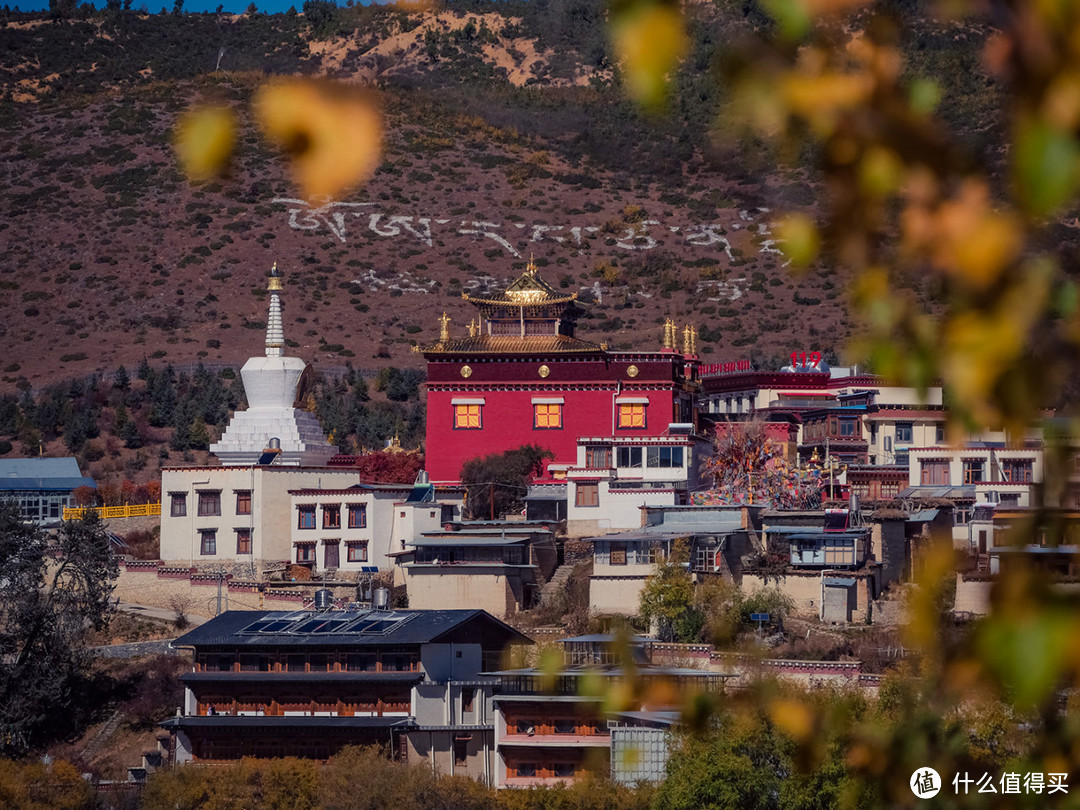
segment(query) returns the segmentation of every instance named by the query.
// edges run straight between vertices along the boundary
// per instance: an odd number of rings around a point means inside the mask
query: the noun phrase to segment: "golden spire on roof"
[[[534,260],[534,254],[530,252],[530,259],[526,267],[526,273],[531,276],[535,276],[537,269]]]
[[[688,355],[692,354],[691,343],[691,326],[685,325],[683,332],[683,354]]]
[[[697,331],[695,326],[691,325],[690,328],[690,355],[697,356],[696,345]]]
[[[271,272],[271,275],[268,286],[268,291],[280,291],[283,289],[282,284],[281,275],[277,268],[276,262],[274,262]]]
[[[664,324],[664,331],[662,348],[667,349],[675,349],[675,325],[671,318],[666,318]]]
[[[475,316],[470,322],[467,327],[468,331],[470,337],[476,337],[479,327],[476,321]]]
[[[445,311],[439,319],[440,325],[440,342],[445,342],[449,340],[449,331],[448,327],[450,319]]]

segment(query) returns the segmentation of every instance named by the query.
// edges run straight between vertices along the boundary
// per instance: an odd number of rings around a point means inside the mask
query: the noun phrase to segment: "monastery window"
[[[936,426],[935,436],[936,440],[936,443],[941,444],[945,442],[945,423],[938,423]]]
[[[458,404],[454,406],[454,429],[478,429],[482,428],[482,418],[481,411],[482,405],[478,404]]]
[[[216,529],[208,529],[204,530],[200,530],[200,535],[201,539],[200,546],[200,554],[208,556],[212,555],[216,555]]]
[[[314,529],[316,524],[315,521],[315,505],[303,505],[298,507],[298,521],[297,525],[298,529]]]
[[[970,484],[984,481],[985,465],[983,459],[965,459],[963,463],[964,484]]]
[[[251,554],[252,550],[251,545],[251,530],[247,528],[242,529],[236,529],[236,554]]]
[[[368,558],[368,546],[367,542],[346,542],[347,562],[367,562]]]
[[[348,504],[348,528],[366,528],[366,504]]]
[[[236,515],[250,515],[252,507],[252,494],[250,490],[235,490],[236,500]]]
[[[171,506],[170,513],[171,517],[179,517],[187,515],[186,500],[186,493],[170,493]]]
[[[468,743],[471,739],[471,735],[461,735],[454,738],[453,743],[454,757],[455,765],[465,765],[467,762],[468,748]]]
[[[683,447],[679,446],[675,447],[651,447],[647,448],[647,466],[651,468],[682,468],[684,457]]]
[[[534,429],[560,429],[563,427],[562,418],[562,404],[556,403],[536,403],[534,406]]]
[[[1031,483],[1033,479],[1033,461],[1030,459],[1004,459],[1003,466],[1004,480],[1011,483]]]
[[[617,468],[640,468],[642,465],[642,447],[617,447]]]
[[[589,484],[584,484],[580,483],[576,485],[576,494],[575,505],[579,507],[595,507],[599,505],[599,500],[598,495],[599,485],[595,483]]]
[[[322,507],[323,525],[323,529],[339,529],[341,525],[340,518],[340,504],[326,505],[325,503]]]
[[[301,564],[312,564],[316,562],[316,547],[314,543],[296,544],[296,563]]]
[[[475,687],[462,687],[462,711],[470,713],[474,711],[474,702],[476,690]]]
[[[590,469],[606,469],[611,467],[611,448],[607,446],[587,446],[585,454],[585,466]]]
[[[950,485],[950,466],[948,460],[928,460],[923,461],[921,472],[921,485],[946,486]]]
[[[618,406],[618,427],[626,429],[644,429],[646,426],[646,415],[645,413],[646,405],[642,403],[620,403]]]
[[[627,565],[627,551],[625,543],[613,543],[610,544],[609,561],[610,565]]]
[[[909,466],[910,460],[909,452],[906,450],[902,451],[897,451],[894,457],[896,466]]]
[[[895,426],[896,442],[899,443],[911,443],[913,440],[913,422],[897,422]]]
[[[858,420],[844,418],[839,420],[839,436],[846,437],[859,437]]]
[[[969,524],[973,515],[973,509],[972,505],[956,505],[953,512],[954,526],[965,526]]]
[[[198,493],[198,516],[221,516],[221,495],[220,491],[203,491]]]

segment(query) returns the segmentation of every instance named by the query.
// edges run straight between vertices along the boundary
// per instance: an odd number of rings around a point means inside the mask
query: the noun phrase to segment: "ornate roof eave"
[[[578,301],[576,292],[569,295],[552,298],[545,298],[531,301],[521,300],[514,300],[508,297],[497,299],[475,298],[463,293],[461,298],[477,306],[516,307],[526,308],[531,307],[540,307],[572,303],[582,306],[582,302]]]

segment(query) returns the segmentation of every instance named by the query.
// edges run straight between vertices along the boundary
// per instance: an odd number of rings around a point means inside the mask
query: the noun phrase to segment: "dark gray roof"
[[[297,646],[310,647],[379,647],[393,645],[415,645],[453,639],[459,643],[532,643],[526,636],[482,610],[363,610],[333,611],[227,611],[175,640],[172,646],[220,646],[261,647]]]
[[[453,533],[434,537],[422,535],[406,542],[406,546],[425,547],[494,547],[523,544],[531,538],[527,535],[504,536],[500,535],[488,536],[479,536],[469,533]]]
[[[60,491],[69,492],[80,486],[97,487],[92,478],[82,476],[75,457],[59,458],[5,459],[0,460],[0,491]]]

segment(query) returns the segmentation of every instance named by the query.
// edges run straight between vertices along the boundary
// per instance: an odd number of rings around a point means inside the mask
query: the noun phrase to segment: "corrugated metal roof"
[[[96,487],[92,478],[82,476],[75,457],[59,458],[7,459],[0,460],[0,491],[35,490],[70,491],[80,486]]]
[[[454,533],[453,535],[434,537],[421,536],[406,542],[406,546],[423,547],[494,547],[520,544],[527,541],[530,537],[518,535],[480,536],[461,533]]]
[[[940,510],[934,509],[924,509],[913,512],[907,517],[907,522],[917,523],[934,521],[940,513]]]

